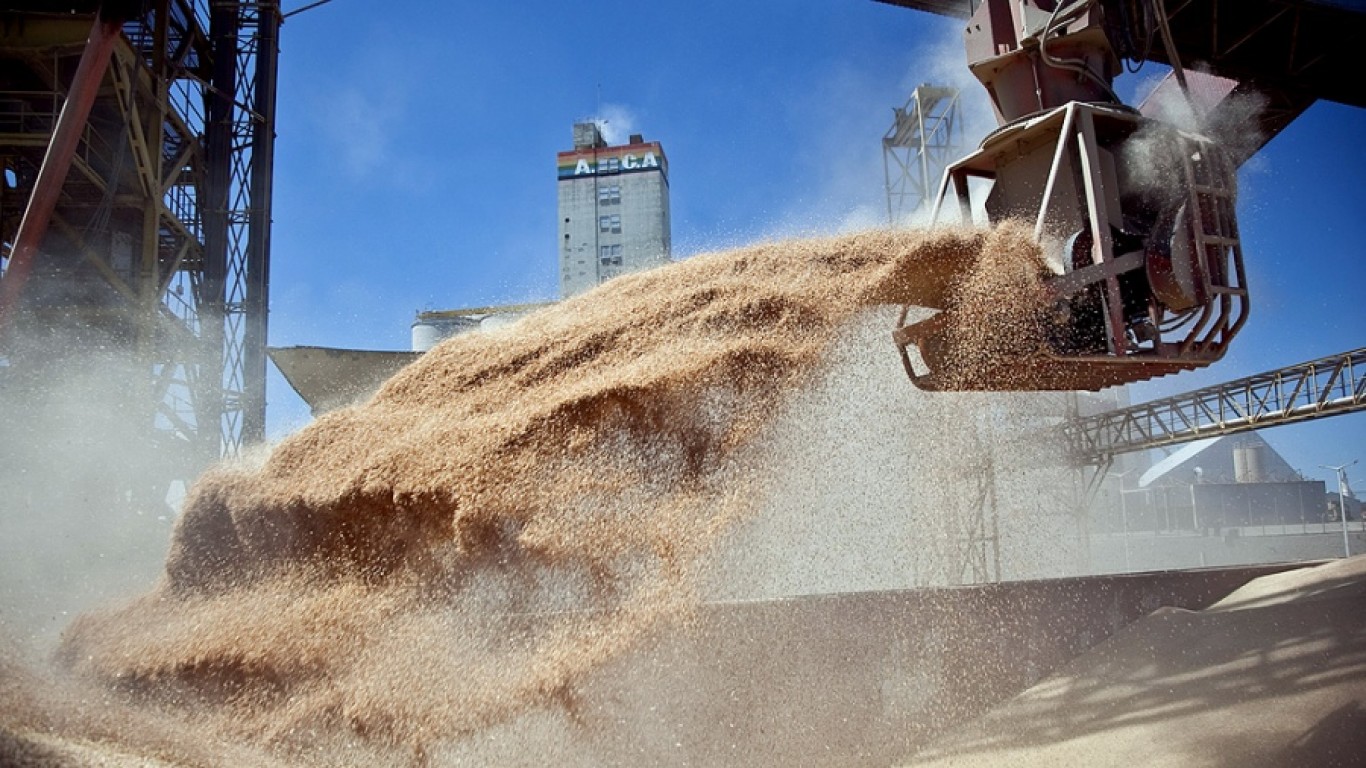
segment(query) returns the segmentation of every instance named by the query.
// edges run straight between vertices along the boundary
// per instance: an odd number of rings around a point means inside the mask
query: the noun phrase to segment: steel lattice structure
[[[0,382],[22,408],[25,394],[44,393],[70,377],[106,364],[118,372],[109,389],[122,391],[115,408],[130,413],[138,431],[123,436],[161,457],[154,486],[161,493],[170,481],[191,479],[205,464],[264,438],[266,322],[277,43],[281,15],[278,1],[149,0],[138,15],[122,25],[29,278],[19,289],[12,320],[0,329]],[[5,174],[0,196],[1,281],[9,281],[14,234],[37,176],[101,3],[74,0],[55,13],[50,2],[9,2],[0,44],[0,163]]]
[[[206,247],[221,256],[225,270],[222,285],[214,284],[214,302],[223,319],[222,350],[224,359],[221,404],[215,401],[205,414],[209,419],[216,410],[220,415],[221,451],[233,455],[244,445],[263,441],[265,428],[265,387],[270,225],[275,124],[274,117],[280,14],[279,1],[259,2],[215,2],[211,13],[214,53],[213,86],[206,129],[206,148],[211,159],[210,202],[206,209]]]
[[[933,199],[945,167],[963,153],[963,137],[958,89],[921,84],[914,90],[904,106],[894,108],[894,122],[882,140],[888,217],[889,225],[904,225],[909,217]]]
[[[1178,395],[1067,422],[1061,428],[1072,459],[1080,464],[1104,464],[1117,454],[1149,448],[1172,445],[1198,439],[1311,420],[1366,409],[1366,347],[1353,350]]]

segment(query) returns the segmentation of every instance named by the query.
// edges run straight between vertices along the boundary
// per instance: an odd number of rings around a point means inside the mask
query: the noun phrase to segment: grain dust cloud
[[[147,440],[143,420],[151,420],[137,390],[128,383],[147,380],[147,373],[122,356],[70,342],[70,338],[47,338],[34,346],[42,364],[0,367],[0,560],[0,635],[8,636],[30,654],[50,646],[75,615],[102,602],[142,592],[161,570],[175,513],[166,500],[168,488],[157,482],[185,453]]]
[[[369,402],[322,416],[254,465],[223,465],[198,479],[176,524],[162,577],[149,594],[81,615],[66,631],[54,656],[58,679],[42,682],[14,664],[0,671],[6,704],[0,711],[0,748],[82,765],[83,754],[136,755],[141,764],[282,764],[487,764],[536,764],[549,753],[533,736],[572,741],[591,755],[593,730],[585,718],[584,681],[661,637],[693,626],[704,599],[782,592],[782,577],[747,586],[743,538],[761,533],[817,491],[793,478],[821,473],[797,466],[814,395],[858,375],[858,354],[893,354],[880,311],[903,295],[927,264],[946,259],[981,263],[963,289],[983,312],[963,312],[953,339],[966,376],[981,355],[1002,353],[1001,295],[979,281],[1004,273],[1009,295],[1034,301],[1017,283],[1041,279],[1037,248],[1019,224],[991,230],[874,231],[833,238],[774,242],[703,256],[616,280],[497,332],[452,338],[388,381]],[[945,398],[934,455],[907,460],[916,473],[947,465],[965,476],[982,472],[980,436],[954,440],[952,433],[985,412],[999,420],[1019,416],[1005,398]],[[885,579],[851,583],[857,587],[895,586],[895,572],[922,569],[916,579],[962,580],[964,568],[884,563]],[[951,482],[922,477],[921,524],[957,503]],[[907,549],[929,558],[947,528],[917,543],[906,528]],[[839,441],[838,400],[821,418],[830,441]],[[843,463],[882,462],[894,477],[895,458],[849,455]],[[513,740],[512,752],[480,752],[498,734]],[[912,435],[886,453],[909,457],[920,443]],[[840,514],[819,523],[838,534]],[[1012,317],[1033,317],[1032,307],[1015,307]],[[857,499],[859,476],[842,484]],[[936,409],[923,395],[920,416]]]

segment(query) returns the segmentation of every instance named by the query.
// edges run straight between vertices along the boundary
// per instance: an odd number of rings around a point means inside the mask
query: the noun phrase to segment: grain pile
[[[628,276],[532,316],[505,332],[451,339],[390,380],[368,404],[326,415],[279,445],[260,467],[219,469],[197,482],[176,530],[162,585],[131,605],[81,618],[67,632],[59,656],[68,669],[139,706],[184,713],[220,737],[262,744],[291,761],[331,764],[399,755],[422,761],[432,748],[535,710],[556,709],[574,717],[577,683],[604,663],[687,620],[696,601],[696,568],[721,535],[768,491],[764,469],[753,464],[754,446],[791,394],[810,380],[842,325],[869,306],[897,302],[927,263],[947,259],[1028,265],[1005,279],[1032,274],[1039,255],[1019,226],[1007,225],[993,231],[869,232],[845,237],[769,244],[694,258],[650,273]],[[990,317],[1002,297],[973,282],[982,313],[964,313],[964,323]],[[962,339],[987,338],[994,327],[964,328]]]

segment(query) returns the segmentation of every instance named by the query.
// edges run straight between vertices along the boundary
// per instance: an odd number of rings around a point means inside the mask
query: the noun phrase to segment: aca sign
[[[651,169],[656,169],[660,167],[659,160],[654,151],[647,151],[641,156],[634,153],[626,153],[620,157],[602,158],[596,163],[596,167],[585,158],[578,159],[574,171],[574,176],[620,171],[627,171]]]

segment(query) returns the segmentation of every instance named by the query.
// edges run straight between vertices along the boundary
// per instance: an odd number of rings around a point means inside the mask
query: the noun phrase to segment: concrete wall
[[[1325,525],[1269,527],[1228,528],[1208,535],[1188,532],[1160,534],[1145,532],[1132,533],[1126,538],[1120,533],[1093,535],[1090,540],[1091,564],[1093,572],[1112,572],[1217,567],[1276,562],[1307,561],[1340,557],[1345,553],[1340,525],[1331,523]],[[1361,523],[1349,523],[1349,539],[1352,554],[1366,553],[1366,536]]]
[[[561,297],[567,297],[581,293],[596,285],[598,281],[597,274],[597,192],[593,176],[580,179],[558,181],[559,251],[561,272]]]
[[[622,191],[620,208],[623,222],[621,241],[623,245],[623,265],[621,272],[638,271],[667,263],[671,252],[671,234],[669,184],[663,172],[621,174],[617,177],[607,177],[612,184],[619,180]],[[604,280],[615,275],[604,275]]]

